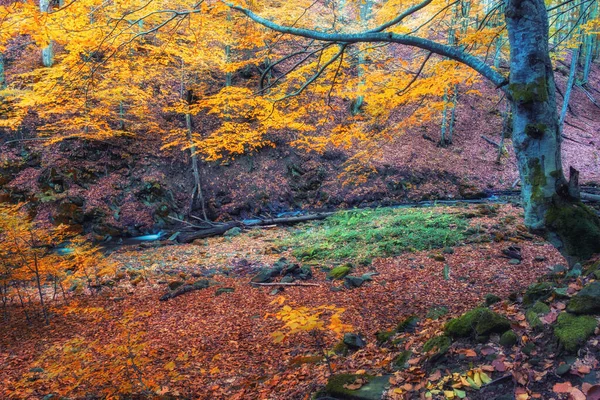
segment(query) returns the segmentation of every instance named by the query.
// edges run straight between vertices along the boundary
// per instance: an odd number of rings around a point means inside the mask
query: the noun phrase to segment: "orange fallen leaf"
[[[566,382],[562,383],[556,383],[553,387],[553,391],[556,393],[570,393],[572,386],[570,382]]]
[[[571,389],[569,399],[572,400],[586,400],[586,395],[583,394],[580,390],[576,388],[573,388]]]
[[[468,357],[477,357],[477,353],[473,350],[471,349],[467,349],[465,352],[465,356]]]

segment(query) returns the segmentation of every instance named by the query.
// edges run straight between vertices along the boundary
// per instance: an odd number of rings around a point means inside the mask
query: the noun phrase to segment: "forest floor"
[[[522,224],[521,209],[511,205],[475,206],[345,212],[325,221],[291,227],[258,229],[186,245],[125,247],[109,255],[115,266],[115,273],[94,289],[75,289],[67,304],[59,298],[52,305],[51,325],[27,325],[18,308],[9,308],[7,330],[0,334],[0,398],[118,398],[123,394],[138,393],[124,398],[263,399],[308,399],[325,385],[332,372],[389,376],[390,382],[389,398],[403,399],[438,398],[503,398],[583,399],[584,390],[592,397],[598,381],[597,336],[570,359],[548,339],[550,317],[534,330],[520,301],[524,289],[566,262],[551,245],[527,233]],[[496,334],[479,343],[468,339],[457,340],[438,358],[422,349],[425,342],[441,333],[447,320],[483,303],[490,293],[502,299],[491,307],[510,319],[518,341],[514,347],[502,347]],[[301,331],[277,344],[274,335],[285,323],[274,316],[284,308],[315,310],[324,305],[345,309],[340,319],[367,342],[357,350],[330,352],[325,360],[322,350],[339,349],[340,336],[325,328],[317,337]],[[310,268],[312,274],[294,282],[316,286],[255,286],[249,280],[279,262],[297,272],[296,264]],[[205,280],[209,287],[160,302],[159,298],[176,286]],[[348,265],[351,275],[360,278],[356,287],[341,279],[327,279]],[[488,387],[466,386],[459,376],[494,379]],[[420,320],[408,329],[394,329],[413,314]],[[566,306],[553,296],[549,301],[554,316]],[[568,286],[569,296],[582,287],[581,277]],[[555,370],[562,364],[570,366],[562,375]],[[398,355],[407,357],[399,366]],[[359,389],[365,382],[354,382]]]

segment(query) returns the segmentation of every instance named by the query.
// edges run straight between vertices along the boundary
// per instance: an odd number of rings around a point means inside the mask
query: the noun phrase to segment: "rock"
[[[383,344],[387,342],[396,334],[396,330],[390,330],[386,331],[379,331],[375,334],[378,344]]]
[[[311,279],[313,275],[312,273],[312,269],[310,266],[306,265],[299,268],[301,269],[296,270],[295,275],[298,278],[302,280],[307,280]]]
[[[443,253],[446,254],[454,254],[454,249],[451,247],[446,247],[443,249]]]
[[[538,301],[532,306],[531,310],[537,314],[538,315],[544,315],[550,312],[551,311],[549,306],[544,303],[540,301]]]
[[[535,349],[535,344],[532,342],[530,342],[521,348],[523,349],[521,349],[523,353],[530,356]]]
[[[556,374],[560,376],[564,375],[570,371],[571,367],[571,365],[566,363],[564,363],[562,364],[556,368]]]
[[[517,265],[521,264],[521,261],[518,259],[510,259],[509,262],[510,265]]]
[[[552,267],[552,274],[556,275],[560,275],[568,271],[568,269],[567,267],[563,265],[558,264]]]
[[[517,344],[518,340],[518,338],[515,332],[511,330],[504,332],[500,338],[500,344],[503,346],[507,347],[511,347]]]
[[[406,350],[404,351],[403,351],[397,356],[392,360],[392,367],[396,370],[401,370],[405,369],[409,367],[408,361],[412,355],[412,351]]]
[[[235,288],[227,287],[223,287],[225,288],[220,288],[216,290],[215,295],[218,296],[225,293],[231,293],[235,292]]]
[[[572,352],[576,352],[581,347],[594,332],[598,324],[596,319],[590,316],[576,316],[566,313],[562,313],[558,316],[557,323],[554,329],[554,334],[567,351]]]
[[[546,257],[542,256],[536,256],[534,259],[534,261],[539,262],[543,262],[547,260]]]
[[[352,276],[346,276],[344,282],[344,286],[349,289],[356,288],[360,287],[365,281],[362,277]]]
[[[532,310],[528,310],[525,315],[528,323],[529,323],[530,327],[535,330],[539,330],[543,329],[543,324],[539,317],[537,313],[536,313]]]
[[[538,300],[543,301],[547,299],[551,296],[553,291],[553,286],[547,282],[543,282],[530,285],[527,290],[523,298],[523,304],[526,306],[532,305],[534,303]]]
[[[294,276],[290,275],[287,275],[282,278],[280,282],[283,283],[291,283],[295,281],[295,280]]]
[[[352,270],[352,267],[349,265],[342,265],[344,266],[339,266],[334,268],[328,273],[327,278],[331,280],[340,280],[347,276]]]
[[[487,306],[489,306],[497,303],[501,301],[501,298],[498,296],[491,293],[490,293],[485,296],[485,302]]]
[[[486,335],[493,333],[503,333],[510,329],[510,321],[505,317],[486,308],[477,308],[468,312],[457,318],[450,320],[444,328],[446,333],[452,337],[468,337],[474,334],[479,336]]]
[[[349,349],[353,350],[357,350],[366,346],[366,343],[362,337],[358,334],[351,333],[347,333],[345,334],[344,335],[343,342]]]
[[[433,258],[435,261],[442,262],[446,261],[445,257],[441,254],[437,254],[433,256]]]
[[[432,338],[427,341],[423,346],[423,351],[427,353],[434,353],[429,357],[430,361],[434,361],[438,359],[444,355],[448,350],[452,342],[449,336],[444,335],[440,335]]]
[[[229,237],[229,238],[238,236],[242,233],[242,229],[239,227],[233,227],[225,232],[224,235],[225,237]]]
[[[324,390],[321,394],[317,394],[316,399],[329,397],[330,398],[344,400],[380,400],[386,391],[389,384],[390,376],[381,376],[377,377],[365,375],[339,374],[330,377]],[[353,383],[358,385],[357,390],[351,390]]]
[[[348,353],[349,349],[347,345],[345,344],[343,340],[340,340],[332,349],[333,352],[338,355],[346,356]]]
[[[406,318],[399,323],[396,328],[396,332],[401,333],[410,333],[414,332],[419,322],[419,318],[415,315],[411,315]]]
[[[600,313],[600,281],[596,281],[587,285],[574,296],[571,299],[566,310],[575,314],[596,314]]]

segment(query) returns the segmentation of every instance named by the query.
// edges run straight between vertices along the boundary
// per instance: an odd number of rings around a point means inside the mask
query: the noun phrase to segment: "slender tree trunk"
[[[49,67],[53,65],[54,59],[54,53],[53,44],[51,40],[46,47],[42,49],[42,62],[45,67]],[[48,13],[50,6],[50,0],[40,0],[39,3],[40,11],[43,13]]]
[[[596,252],[600,252],[600,219],[577,199],[571,197],[562,167],[560,126],[556,106],[556,91],[552,64],[549,56],[548,41],[548,18],[544,0],[507,0],[506,19],[511,49],[509,94],[513,113],[513,144],[517,158],[522,185],[522,193],[526,224],[530,229],[543,231],[547,237],[563,254],[577,258],[585,258]]]
[[[368,23],[371,16],[372,0],[364,0],[360,2],[360,14],[361,26],[363,30],[368,30]],[[364,74],[365,76],[365,69],[366,49],[361,49],[358,54],[357,67],[357,73],[359,81],[359,92],[361,92],[364,87],[365,81]],[[351,111],[352,115],[358,115],[361,111],[362,106],[364,102],[364,95],[360,93],[353,102]]]
[[[4,54],[0,52],[0,90],[2,90],[6,88],[5,69],[5,61]]]
[[[569,76],[567,84],[565,91],[561,112],[559,118],[559,127],[561,133],[562,131],[568,110],[569,106],[570,99],[572,91],[575,81],[578,64],[579,54],[579,47],[572,50],[571,63]]]

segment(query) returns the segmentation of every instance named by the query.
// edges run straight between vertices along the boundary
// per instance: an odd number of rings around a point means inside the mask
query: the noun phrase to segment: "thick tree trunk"
[[[600,221],[594,213],[569,194],[569,185],[563,173],[561,157],[561,139],[559,121],[556,105],[555,84],[548,46],[548,18],[544,0],[507,0],[506,20],[511,46],[511,69],[509,91],[513,112],[513,143],[518,162],[522,185],[522,193],[526,224],[530,229],[542,231],[551,242],[565,255],[576,259],[589,257],[593,252],[600,252]]]

